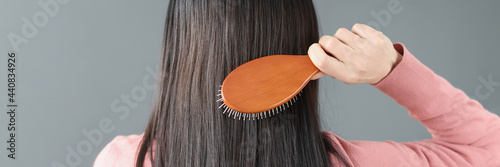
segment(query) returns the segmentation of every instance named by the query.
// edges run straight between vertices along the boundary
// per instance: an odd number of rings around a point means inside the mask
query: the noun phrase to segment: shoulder
[[[353,164],[348,154],[346,149],[348,149],[349,148],[345,148],[342,138],[331,132],[327,131],[321,131],[322,135],[327,137],[330,141],[329,141],[333,146],[338,155],[334,155],[334,154],[330,152],[329,155],[330,159],[335,166],[338,164],[343,164],[342,160],[340,159],[344,159],[348,164]],[[341,158],[337,156],[341,156],[343,158]]]
[[[109,166],[135,166],[135,159],[136,153],[141,142],[143,134],[139,135],[119,136],[116,137],[101,150],[94,162],[94,167]]]

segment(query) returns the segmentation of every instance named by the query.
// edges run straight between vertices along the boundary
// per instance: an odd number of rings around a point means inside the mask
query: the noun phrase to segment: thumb
[[[312,80],[316,80],[326,75],[326,74],[320,71],[316,73],[311,79]]]
[[[342,73],[346,69],[343,69],[343,63],[331,56],[326,53],[319,44],[315,43],[310,46],[308,52],[309,57],[313,63],[320,71],[320,73],[315,75],[313,78],[317,77],[316,79],[326,74],[332,77],[337,78],[342,75]],[[323,75],[320,74],[322,73]]]

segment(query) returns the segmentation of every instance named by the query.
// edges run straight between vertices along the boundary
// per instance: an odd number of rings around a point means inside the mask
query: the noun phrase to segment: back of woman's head
[[[317,105],[317,81],[311,81],[304,89],[302,95],[295,104],[280,114],[263,120],[248,121],[236,120],[223,114],[217,101],[218,90],[224,79],[235,67],[256,58],[276,54],[305,55],[310,44],[318,41],[318,26],[313,3],[308,0],[171,0],[168,9],[165,28],[163,52],[160,61],[156,101],[141,144],[136,165],[142,166],[146,154],[150,154],[154,166],[330,166],[327,150],[331,145],[325,143],[320,132]]]

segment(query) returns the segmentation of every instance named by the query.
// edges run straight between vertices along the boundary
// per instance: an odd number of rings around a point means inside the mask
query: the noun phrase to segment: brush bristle
[[[244,120],[242,121],[249,120],[258,120],[267,118],[279,114],[287,109],[295,103],[301,95],[302,91],[301,91],[294,97],[289,101],[273,109],[266,111],[258,113],[245,113],[234,110],[228,107],[223,101],[220,94],[221,90],[219,90],[218,98],[220,98],[216,101],[221,103],[220,107],[218,108],[222,109],[222,114],[227,114],[228,117],[233,117],[233,119]]]

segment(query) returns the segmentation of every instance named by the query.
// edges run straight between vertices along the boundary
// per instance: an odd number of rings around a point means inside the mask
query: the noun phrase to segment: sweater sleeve
[[[415,142],[398,143],[390,141],[382,142],[360,141],[346,141],[331,132],[323,132],[329,135],[339,148],[339,152],[345,155],[348,162],[356,166],[479,166],[484,167],[493,166],[500,167],[500,117],[488,111],[477,101],[469,98],[464,92],[454,87],[448,82],[420,62],[399,42],[393,45],[403,56],[403,60],[381,81],[374,86],[392,98],[399,104],[407,108],[410,116],[423,124],[432,135],[432,139]]]

